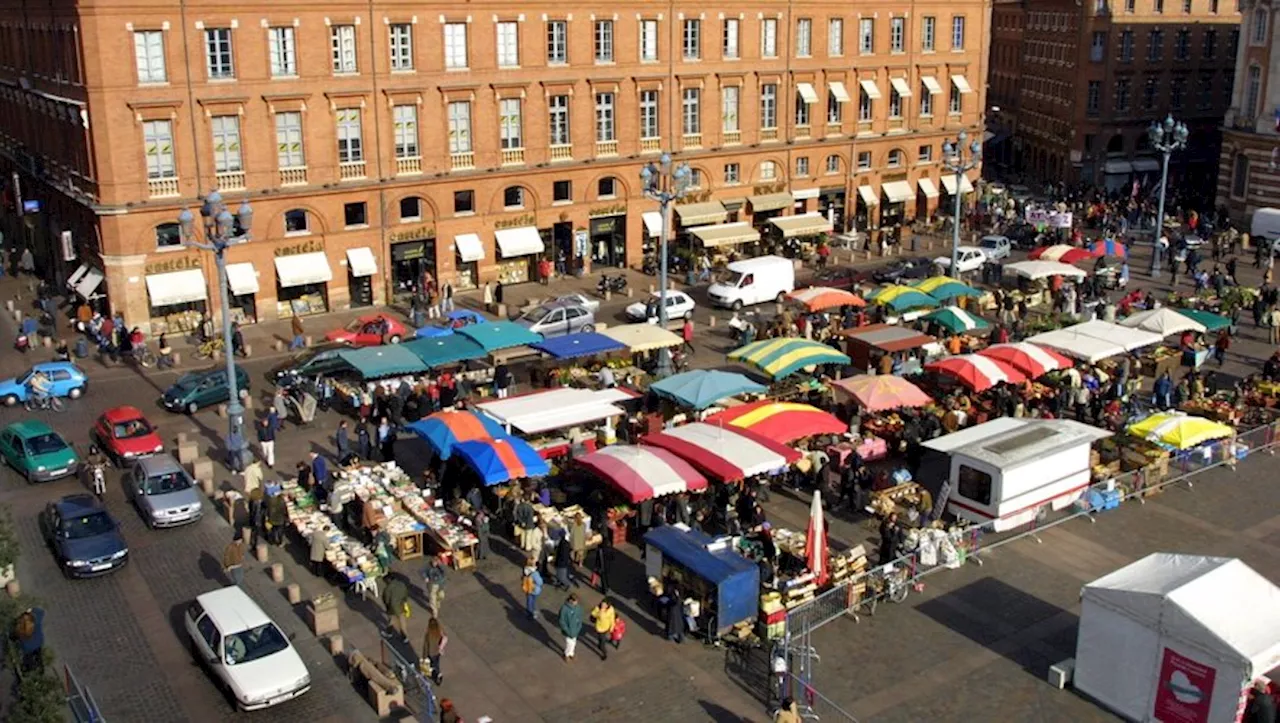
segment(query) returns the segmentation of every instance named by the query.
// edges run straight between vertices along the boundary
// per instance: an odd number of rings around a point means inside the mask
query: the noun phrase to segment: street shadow
[[[207,551],[203,551],[200,555],[198,563],[198,567],[204,579],[214,582],[221,586],[226,584],[227,581],[220,561]]]
[[[535,619],[530,619],[526,614],[523,600],[517,600],[507,587],[492,580],[482,572],[476,571],[475,578],[484,590],[504,604],[509,624],[516,629],[531,637],[559,655],[563,655],[563,647],[553,639],[547,629]],[[538,604],[541,605],[543,596],[539,596]]]
[[[768,650],[762,646],[730,647],[725,648],[724,669],[725,675],[734,685],[760,703],[766,706],[777,701],[772,701],[770,659]]]
[[[742,717],[715,703],[705,700],[698,700],[699,704],[707,715],[708,719],[716,723],[748,723],[749,719]]]

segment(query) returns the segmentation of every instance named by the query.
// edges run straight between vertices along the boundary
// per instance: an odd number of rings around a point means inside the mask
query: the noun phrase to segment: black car
[[[128,547],[120,531],[118,523],[95,496],[85,493],[66,496],[47,505],[41,523],[41,528],[64,574],[73,578],[89,578],[108,574],[123,567],[128,562]]]
[[[296,352],[288,359],[278,364],[267,373],[268,380],[278,386],[289,386],[290,382],[288,378],[293,379],[299,376],[331,375],[335,371],[349,368],[343,360],[337,355],[338,351],[351,348],[344,344],[328,342]]]
[[[933,272],[933,263],[931,259],[926,257],[917,257],[896,260],[885,266],[874,271],[872,277],[877,283],[901,283],[923,279],[929,277]]]
[[[851,290],[859,285],[870,281],[872,277],[871,273],[867,270],[841,266],[833,266],[820,271],[811,278],[808,285],[812,287],[826,287],[844,290]]]

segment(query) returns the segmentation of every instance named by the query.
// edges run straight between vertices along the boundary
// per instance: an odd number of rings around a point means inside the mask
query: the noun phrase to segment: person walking
[[[543,586],[543,580],[535,565],[535,559],[529,558],[524,567],[521,582],[521,589],[525,596],[525,605],[526,613],[529,619],[535,619],[538,597],[542,594]]]
[[[250,495],[261,487],[263,479],[262,467],[260,461],[256,459],[252,459],[245,469],[243,474],[244,482],[244,491],[246,495]]]
[[[1220,367],[1225,363],[1225,358],[1231,342],[1229,331],[1223,328],[1219,333],[1214,345],[1214,357]]]
[[[292,338],[289,347],[289,351],[295,351],[305,347],[305,330],[300,317],[296,315],[292,317],[291,324]]]
[[[673,585],[667,590],[666,619],[666,636],[668,640],[682,644],[685,630],[685,620],[683,612],[683,599],[677,587]]]
[[[311,476],[312,482],[314,486],[327,488],[327,483],[329,478],[329,474],[327,466],[327,461],[315,451],[309,452]]]
[[[451,283],[446,281],[441,288],[441,305],[443,312],[447,314],[454,310],[454,289]]]
[[[358,425],[356,430],[357,442],[356,450],[361,460],[372,461],[372,445],[368,425],[362,420]]]
[[[802,723],[803,720],[799,712],[796,702],[790,696],[782,699],[779,709],[773,714],[773,723]]]
[[[562,534],[556,543],[555,554],[556,587],[565,590],[570,588],[570,571],[572,563],[572,546],[567,534]]]
[[[45,665],[45,658],[43,654],[44,634],[43,623],[45,615],[44,608],[34,607],[27,609],[15,618],[11,635],[13,639],[17,644],[21,659],[20,666],[22,672],[27,672],[43,670]]]
[[[337,429],[335,433],[335,444],[338,460],[341,463],[349,457],[351,453],[351,448],[349,434],[349,426],[346,419],[340,421]]]
[[[432,615],[438,618],[441,614],[441,608],[445,594],[446,572],[438,557],[432,557],[423,573],[427,586],[428,608]]]
[[[433,616],[429,620],[424,636],[422,656],[427,659],[431,669],[431,680],[437,686],[442,684],[443,678],[441,666],[441,659],[448,642],[448,637],[443,631],[438,618]]]
[[[575,655],[577,640],[583,625],[583,614],[576,593],[571,593],[561,607],[558,616],[559,629],[565,638],[564,654],[566,661],[572,661]]]
[[[408,586],[402,576],[398,574],[392,574],[387,576],[386,586],[382,589],[381,598],[387,618],[387,627],[399,634],[401,638],[407,640],[407,632],[406,619],[411,610],[410,605],[410,594]]]
[[[513,382],[513,376],[508,366],[504,363],[497,365],[494,375],[494,381],[497,398],[503,399],[508,397],[510,388]]]
[[[324,578],[323,565],[325,561],[325,555],[328,544],[326,531],[322,528],[316,528],[311,534],[309,542],[309,559],[311,571],[314,576]]]
[[[242,586],[244,579],[244,544],[238,535],[225,548],[222,561],[224,574],[235,586]]]
[[[261,451],[262,458],[266,463],[269,468],[274,469],[275,461],[275,452],[274,448],[276,435],[275,429],[273,429],[269,419],[264,418],[260,420],[258,425],[257,436]]]
[[[262,487],[258,484],[248,494],[248,521],[251,533],[249,544],[250,550],[256,550],[266,522],[266,512],[265,495]],[[248,477],[248,470],[245,475]]]
[[[591,612],[590,617],[593,623],[600,656],[602,660],[607,660],[608,652],[617,618],[615,610],[605,598]],[[616,641],[614,647],[619,647]]]
[[[483,508],[477,510],[473,519],[474,529],[478,540],[476,556],[477,560],[484,560],[488,559],[490,550],[490,543],[491,525],[489,515]]]
[[[287,522],[287,505],[283,495],[278,492],[267,497],[266,502],[266,521],[265,526],[268,543],[279,546],[283,539],[284,528]]]
[[[382,416],[376,431],[380,457],[383,462],[394,461],[395,430],[386,416]]]
[[[693,339],[694,331],[693,323],[691,319],[685,318],[682,328],[682,341],[683,339],[682,349],[687,349],[690,354],[696,353],[692,343]]]

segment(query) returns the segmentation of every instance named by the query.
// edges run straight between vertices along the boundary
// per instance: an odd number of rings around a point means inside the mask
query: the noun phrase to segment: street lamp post
[[[222,319],[222,331],[229,397],[227,410],[229,420],[228,433],[226,441],[228,466],[235,470],[243,469],[247,445],[243,433],[244,408],[241,402],[235,370],[232,326],[226,268],[225,250],[230,246],[250,240],[253,211],[247,201],[242,202],[235,216],[230,213],[219,192],[215,189],[206,198],[200,209],[205,241],[201,243],[194,221],[194,216],[188,208],[180,212],[178,219],[184,245],[214,253],[218,275],[218,286]],[[235,227],[239,221],[239,235]]]
[[[943,146],[944,164],[945,169],[955,173],[955,194],[953,233],[949,276],[959,279],[958,261],[960,241],[960,231],[962,196],[962,184],[965,178],[964,174],[969,170],[978,167],[981,162],[982,154],[981,144],[976,138],[969,146],[969,157],[967,161],[962,157],[968,135],[963,130],[958,133],[957,142],[946,141]]]
[[[1151,147],[1162,154],[1162,173],[1155,228],[1153,238],[1153,248],[1149,272],[1152,278],[1159,278],[1161,271],[1161,264],[1163,252],[1160,241],[1164,234],[1164,217],[1169,163],[1172,153],[1186,147],[1189,133],[1185,123],[1175,121],[1170,114],[1163,122],[1153,122],[1148,130]]]
[[[672,225],[672,202],[684,196],[690,187],[692,174],[687,162],[674,166],[670,155],[664,153],[657,164],[650,162],[640,170],[644,196],[659,202],[662,220],[661,237],[658,252],[660,256],[658,314],[659,325],[666,330],[668,323],[666,304],[668,281],[668,241]],[[672,373],[671,355],[670,350],[664,347],[659,352],[657,378],[664,378]]]

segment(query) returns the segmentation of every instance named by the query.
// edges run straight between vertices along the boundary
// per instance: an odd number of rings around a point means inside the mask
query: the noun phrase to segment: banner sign
[[[1165,647],[1153,712],[1154,718],[1165,723],[1209,723],[1212,695],[1216,674],[1214,667],[1201,664],[1170,649]]]

